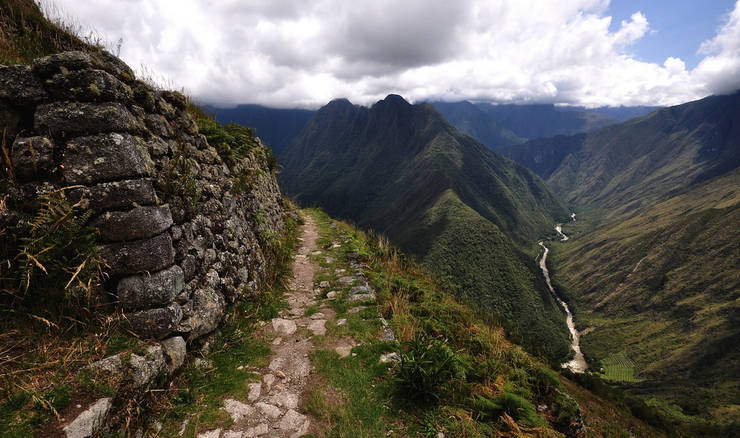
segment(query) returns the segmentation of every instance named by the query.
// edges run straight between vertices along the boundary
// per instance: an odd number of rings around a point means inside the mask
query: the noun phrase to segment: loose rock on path
[[[330,302],[341,298],[348,302],[365,303],[349,310],[348,313],[356,313],[373,305],[367,303],[375,300],[375,294],[365,278],[361,265],[356,259],[356,255],[348,254],[348,267],[355,275],[346,275],[347,269],[337,269],[334,273],[342,276],[334,282],[334,287],[350,289],[347,296],[337,291],[328,290],[333,283],[325,280],[314,285],[314,276],[320,268],[313,260],[324,256],[316,244],[318,233],[316,223],[310,215],[304,215],[305,222],[301,236],[298,240],[301,245],[297,252],[293,265],[293,277],[284,298],[289,307],[265,326],[266,335],[271,342],[272,353],[267,367],[257,371],[261,378],[260,382],[245,382],[249,389],[246,400],[225,399],[223,407],[233,420],[233,424],[229,430],[217,429],[200,433],[197,438],[299,437],[308,433],[321,434],[321,427],[308,415],[301,413],[301,396],[310,391],[309,382],[313,368],[308,354],[318,349],[311,338],[326,336],[328,320],[332,325],[341,326],[347,323],[347,318],[336,319],[338,314],[330,307]],[[332,349],[341,357],[349,356],[358,343],[350,336],[344,335],[336,340],[333,336],[326,346]],[[391,340],[395,338],[386,321],[378,314],[382,329],[380,340]],[[395,360],[390,354],[383,362]],[[332,249],[340,246],[335,242]]]
[[[317,264],[309,260],[309,255],[316,252],[316,240],[318,236],[315,221],[306,215],[298,253],[293,264],[293,277],[285,296],[289,309],[282,311],[279,318],[274,318],[266,328],[275,335],[268,367],[259,371],[261,382],[249,383],[249,394],[246,400],[224,399],[224,408],[235,422],[229,430],[214,430],[201,433],[198,437],[231,438],[247,438],[263,436],[276,437],[299,437],[309,432],[311,419],[298,411],[300,397],[305,388],[312,366],[308,355],[315,348],[310,339],[310,333],[324,334],[326,319],[302,317],[307,308],[315,304],[313,282],[314,275],[318,268]],[[326,317],[331,310],[323,309],[322,316]]]

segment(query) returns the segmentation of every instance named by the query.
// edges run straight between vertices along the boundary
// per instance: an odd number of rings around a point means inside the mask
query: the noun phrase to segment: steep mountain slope
[[[647,116],[586,134],[533,141],[502,151],[537,172],[583,213],[578,222],[566,226],[566,232],[575,237],[566,244],[554,247],[554,279],[572,302],[580,330],[585,330],[580,340],[586,357],[603,365],[607,378],[628,380],[633,390],[676,402],[685,413],[726,421],[740,418],[735,397],[740,387],[737,349],[740,284],[737,243],[740,232],[740,211],[737,207],[740,179],[740,93],[726,96],[715,96],[654,112]]]
[[[713,96],[697,101],[656,111],[648,116],[605,128],[585,135],[538,140],[502,150],[502,154],[534,170],[549,182],[552,188],[573,204],[594,204],[618,213],[628,211],[733,169],[740,163],[740,93],[727,96]]]
[[[618,122],[623,122],[631,119],[645,116],[654,111],[663,108],[658,106],[628,106],[606,107],[587,108],[578,106],[570,106],[566,107],[558,107],[558,111],[576,111],[597,114],[613,119],[615,123]]]
[[[561,290],[576,300],[579,328],[587,330],[581,338],[581,346],[586,356],[608,365],[614,355],[622,351],[633,363],[637,377],[648,381],[636,387],[642,392],[659,395],[679,404],[685,413],[710,415],[719,421],[740,420],[736,399],[740,388],[740,254],[740,169],[700,184],[685,192],[640,210],[621,221],[609,223],[556,249],[554,263]]]
[[[467,101],[461,102],[433,102],[432,105],[451,123],[459,130],[479,141],[493,150],[512,145],[525,142],[526,138],[519,137],[511,131],[501,126],[492,115],[484,111],[477,106]]]
[[[527,344],[556,358],[567,354],[567,334],[561,312],[545,288],[532,258],[524,255],[516,248],[510,236],[523,247],[532,248],[532,243],[552,229],[553,217],[564,218],[568,213],[532,173],[488,151],[484,146],[456,130],[429,104],[411,105],[399,96],[391,95],[369,109],[352,105],[348,100],[335,100],[322,108],[280,157],[285,167],[280,179],[285,191],[305,205],[319,205],[332,215],[351,219],[361,226],[372,228],[389,236],[394,243],[428,263],[442,277],[448,277],[461,291],[496,315],[514,334],[518,333]]]
[[[515,105],[511,104],[497,105],[486,103],[479,103],[475,105],[488,114],[502,126],[522,138],[531,139],[550,137],[558,135],[569,135],[589,131],[612,124],[616,121],[607,116],[597,113],[577,111],[563,111],[550,104],[537,104]]]
[[[209,106],[205,108],[207,112],[215,115],[215,119],[222,124],[235,123],[245,126],[255,128],[255,133],[260,139],[271,147],[277,156],[300,132],[316,111],[300,109],[285,109],[271,108],[253,104],[245,104],[230,108],[218,108]]]

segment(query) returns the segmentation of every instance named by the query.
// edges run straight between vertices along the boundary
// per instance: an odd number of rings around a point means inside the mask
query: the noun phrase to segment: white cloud
[[[703,42],[697,53],[707,55],[692,72],[693,79],[709,92],[719,94],[732,92],[740,89],[740,0],[738,0],[733,11],[727,16],[727,20],[713,39]]]
[[[218,104],[259,103],[276,106],[319,106],[336,97],[347,97],[355,103],[370,104],[393,91],[413,101],[441,98],[520,102],[529,101],[597,105],[675,104],[739,87],[740,45],[740,1],[713,39],[702,44],[701,51],[706,56],[694,70],[688,72],[683,61],[670,55],[662,65],[635,60],[628,50],[650,30],[649,18],[637,11],[615,31],[609,31],[612,18],[606,15],[609,0],[509,0],[410,0],[401,2],[394,0],[239,1],[159,0],[101,0],[90,2],[55,0],[63,11],[92,26],[111,41],[123,38],[121,57],[133,66],[147,65],[205,102]]]

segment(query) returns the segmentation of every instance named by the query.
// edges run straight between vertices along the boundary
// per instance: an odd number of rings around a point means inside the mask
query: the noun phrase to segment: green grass
[[[383,402],[389,398],[393,390],[391,382],[387,379],[388,367],[378,361],[380,354],[387,351],[392,351],[393,347],[387,344],[377,343],[370,345],[357,347],[352,351],[357,355],[341,359],[334,351],[318,351],[311,354],[311,359],[317,370],[330,384],[339,389],[346,399],[343,405],[334,407],[331,411],[316,409],[314,400],[314,412],[332,424],[326,437],[340,437],[359,436],[366,437],[384,437],[387,429],[386,425],[389,421],[387,417],[390,413],[388,405]]]
[[[316,219],[321,237],[319,247],[337,260],[327,278],[334,281],[333,268],[345,267],[347,253],[359,253],[366,266],[365,272],[378,297],[378,304],[401,343],[380,342],[375,305],[355,314],[345,314],[347,307],[336,307],[337,317],[349,320],[344,326],[327,325],[326,342],[349,335],[362,343],[353,349],[354,354],[342,359],[332,350],[314,352],[312,360],[324,385],[311,391],[304,407],[329,428],[328,436],[382,436],[391,430],[410,436],[435,436],[439,430],[450,436],[493,436],[510,428],[500,416],[508,411],[523,431],[548,430],[568,424],[578,409],[560,381],[560,376],[507,340],[502,329],[484,318],[440,286],[425,268],[406,258],[383,239],[374,239],[341,222],[333,222],[320,210],[303,210]],[[379,354],[394,350],[405,358],[405,370],[378,362]],[[544,403],[551,407],[552,423],[533,407]],[[440,357],[454,358],[453,373],[438,364]],[[428,397],[417,398],[410,396],[421,390],[408,390],[409,386],[426,388]],[[641,424],[622,409],[611,408],[619,415]],[[648,427],[641,425],[647,436],[658,435]],[[334,241],[342,243],[340,248],[328,249]],[[426,339],[415,344],[406,341]]]

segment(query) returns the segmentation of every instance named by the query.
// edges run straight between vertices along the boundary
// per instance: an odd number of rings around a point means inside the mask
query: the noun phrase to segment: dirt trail
[[[309,354],[318,350],[333,350],[342,358],[349,356],[358,343],[350,334],[327,333],[327,322],[332,330],[347,325],[350,315],[365,311],[362,321],[377,320],[377,335],[380,340],[394,340],[395,336],[388,323],[380,314],[376,302],[376,293],[368,283],[357,253],[341,253],[342,244],[348,242],[340,238],[324,249],[317,248],[318,228],[314,218],[305,213],[300,245],[293,264],[293,276],[284,297],[288,307],[264,327],[264,336],[271,344],[272,351],[268,366],[253,371],[259,376],[259,381],[248,381],[249,393],[245,400],[225,399],[222,405],[234,421],[229,430],[216,429],[198,434],[197,438],[299,437],[308,434],[323,436],[327,425],[300,411],[309,395],[322,380],[317,378]],[[385,353],[379,360],[386,363],[398,359],[397,353]],[[347,312],[339,315],[331,307],[348,307]],[[327,279],[315,284],[318,271]],[[321,260],[330,267],[319,267],[317,260]]]
[[[312,335],[324,335],[326,320],[335,316],[332,310],[324,308],[309,317],[303,317],[307,309],[317,303],[315,297],[318,291],[314,289],[314,276],[319,267],[310,260],[310,255],[316,251],[317,227],[312,217],[306,215],[299,248],[293,264],[293,277],[285,297],[289,308],[285,310],[266,327],[267,335],[273,334],[272,353],[267,367],[257,371],[261,376],[261,382],[247,383],[250,389],[247,400],[224,399],[224,408],[235,422],[229,430],[217,429],[199,434],[197,438],[229,438],[274,437],[298,437],[307,433],[311,427],[311,418],[299,412],[298,408],[312,368],[308,353],[316,349],[310,339]]]

